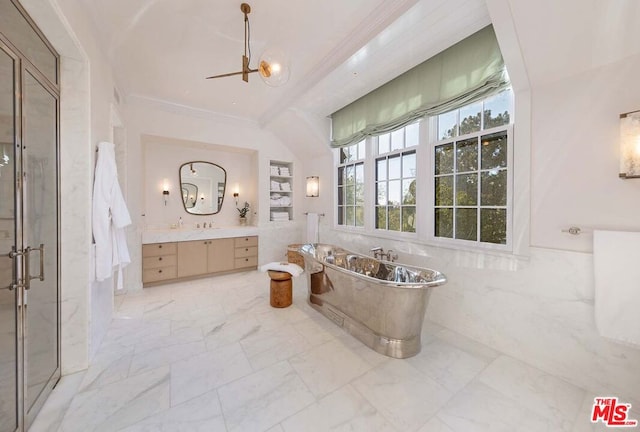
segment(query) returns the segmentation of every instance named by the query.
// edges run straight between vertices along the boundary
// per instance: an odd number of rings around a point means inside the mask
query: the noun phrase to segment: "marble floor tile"
[[[541,415],[481,382],[474,381],[463,390],[452,398],[437,414],[437,418],[455,432],[559,432],[567,430],[563,421],[557,422],[550,418]]]
[[[118,344],[112,344],[106,348],[99,350],[93,358],[89,367],[84,375],[84,378],[78,390],[83,391],[115,382],[123,379],[128,376],[131,363],[134,355],[135,346],[118,346]]]
[[[221,305],[213,305],[213,306],[191,310],[187,313],[182,312],[173,314],[171,317],[171,334],[175,334],[186,329],[202,328],[225,321],[227,317]]]
[[[262,327],[253,316],[249,314],[245,315],[235,314],[231,314],[225,319],[202,327],[203,336],[208,350],[213,350],[231,344],[238,343],[243,340],[260,331]]]
[[[63,420],[65,414],[73,399],[77,393],[83,381],[86,372],[84,371],[62,377],[43,406],[41,410],[29,429],[30,432],[49,432],[58,430]]]
[[[326,330],[323,326],[319,325],[315,319],[307,318],[294,323],[293,328],[304,337],[307,342],[312,346],[316,346],[329,341],[335,338],[335,335]],[[314,313],[318,312],[312,311]]]
[[[426,423],[453,394],[431,379],[424,375],[404,360],[392,360],[377,367],[354,381],[353,385],[363,397],[367,399],[388,421],[401,431],[409,431],[417,429]]]
[[[269,330],[264,330],[263,328],[243,339],[240,343],[252,367],[256,371],[292,357],[305,351],[311,347],[309,343],[288,323],[275,329]]]
[[[310,432],[339,431],[368,432],[398,432],[395,428],[365,399],[349,385],[347,385],[321,399],[315,403],[282,422],[282,427],[285,432],[297,432],[301,431]]]
[[[582,405],[585,394],[584,390],[576,387],[562,380],[507,356],[500,356],[478,376],[478,381],[498,391],[517,403],[545,417],[552,419],[558,426],[558,430],[570,430],[576,416]]]
[[[131,360],[129,372],[129,376],[141,373],[162,366],[170,365],[180,360],[192,358],[201,353],[207,351],[205,341],[201,339],[191,342],[183,342],[167,341],[167,345],[143,351],[140,354],[136,353]]]
[[[226,432],[226,428],[217,393],[215,390],[195,398],[146,418],[139,422],[122,430],[122,432]]]
[[[185,360],[178,361],[171,365],[171,405],[174,406],[205,393],[253,372],[251,367],[240,345],[235,343],[212,351],[208,351]]]
[[[456,432],[436,417],[432,417],[425,425],[415,432]]]
[[[60,432],[114,431],[136,423],[149,416],[169,407],[170,401],[170,372],[168,367],[163,367],[152,371],[132,377],[95,389],[79,393],[75,396],[64,418],[60,428]]]
[[[245,431],[255,432],[269,430],[284,419],[316,401],[314,397],[287,361],[281,362],[219,388],[218,392],[228,432]]]
[[[112,322],[87,371],[66,377],[57,385],[34,424],[31,431],[125,431],[129,432],[172,431],[261,431],[273,432],[310,431],[469,432],[483,431],[592,432],[615,430],[589,421],[594,397],[606,395],[590,393],[427,320],[422,331],[423,352],[406,360],[392,359],[373,351],[308,305],[306,279],[295,279],[293,305],[282,310],[269,307],[269,279],[264,273],[252,271],[154,287],[118,297]],[[640,419],[636,401],[626,401],[634,404],[630,417]]]
[[[321,397],[343,386],[371,369],[370,365],[337,341],[331,341],[309,350],[289,360],[290,364],[300,376],[307,386],[316,397]]]
[[[484,345],[460,334],[445,328],[441,328],[440,331],[435,333],[435,340],[443,341],[464,351],[476,357],[484,360],[488,364],[497,358],[501,354],[485,345]]]
[[[440,384],[445,388],[453,393],[457,392],[465,386],[490,363],[481,358],[472,355],[446,342],[436,339],[424,345],[419,354],[406,360],[409,363],[424,374]]]

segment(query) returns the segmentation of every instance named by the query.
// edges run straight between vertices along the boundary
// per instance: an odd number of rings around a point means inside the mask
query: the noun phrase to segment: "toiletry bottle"
[[[181,228],[183,227],[183,222],[182,217],[179,217],[179,224],[178,222],[179,228]]]

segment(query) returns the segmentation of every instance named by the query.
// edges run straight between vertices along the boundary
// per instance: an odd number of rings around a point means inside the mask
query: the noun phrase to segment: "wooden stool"
[[[268,270],[268,273],[271,279],[270,286],[270,306],[278,308],[282,308],[290,306],[292,303],[292,283],[291,274],[284,272],[272,270]]]

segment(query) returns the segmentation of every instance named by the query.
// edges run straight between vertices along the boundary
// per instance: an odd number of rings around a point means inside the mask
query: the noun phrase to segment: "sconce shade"
[[[165,206],[167,205],[168,197],[170,193],[169,190],[169,186],[168,181],[169,180],[165,179],[163,181],[163,190],[162,192],[164,200],[164,204]]]
[[[309,197],[318,197],[319,195],[319,177],[317,176],[311,176],[306,178],[306,196]]]
[[[619,177],[624,179],[629,178],[640,178],[640,111],[636,111],[620,115],[620,172]]]

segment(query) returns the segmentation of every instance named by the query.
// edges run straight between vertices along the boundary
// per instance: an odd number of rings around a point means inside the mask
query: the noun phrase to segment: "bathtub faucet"
[[[371,251],[375,259],[381,259],[384,254],[384,249],[381,247],[375,247],[370,250]]]
[[[393,254],[393,250],[389,250],[385,253],[383,247],[375,247],[370,250],[373,254],[374,258],[379,259],[383,259],[387,261],[393,262],[398,258],[398,254]]]

